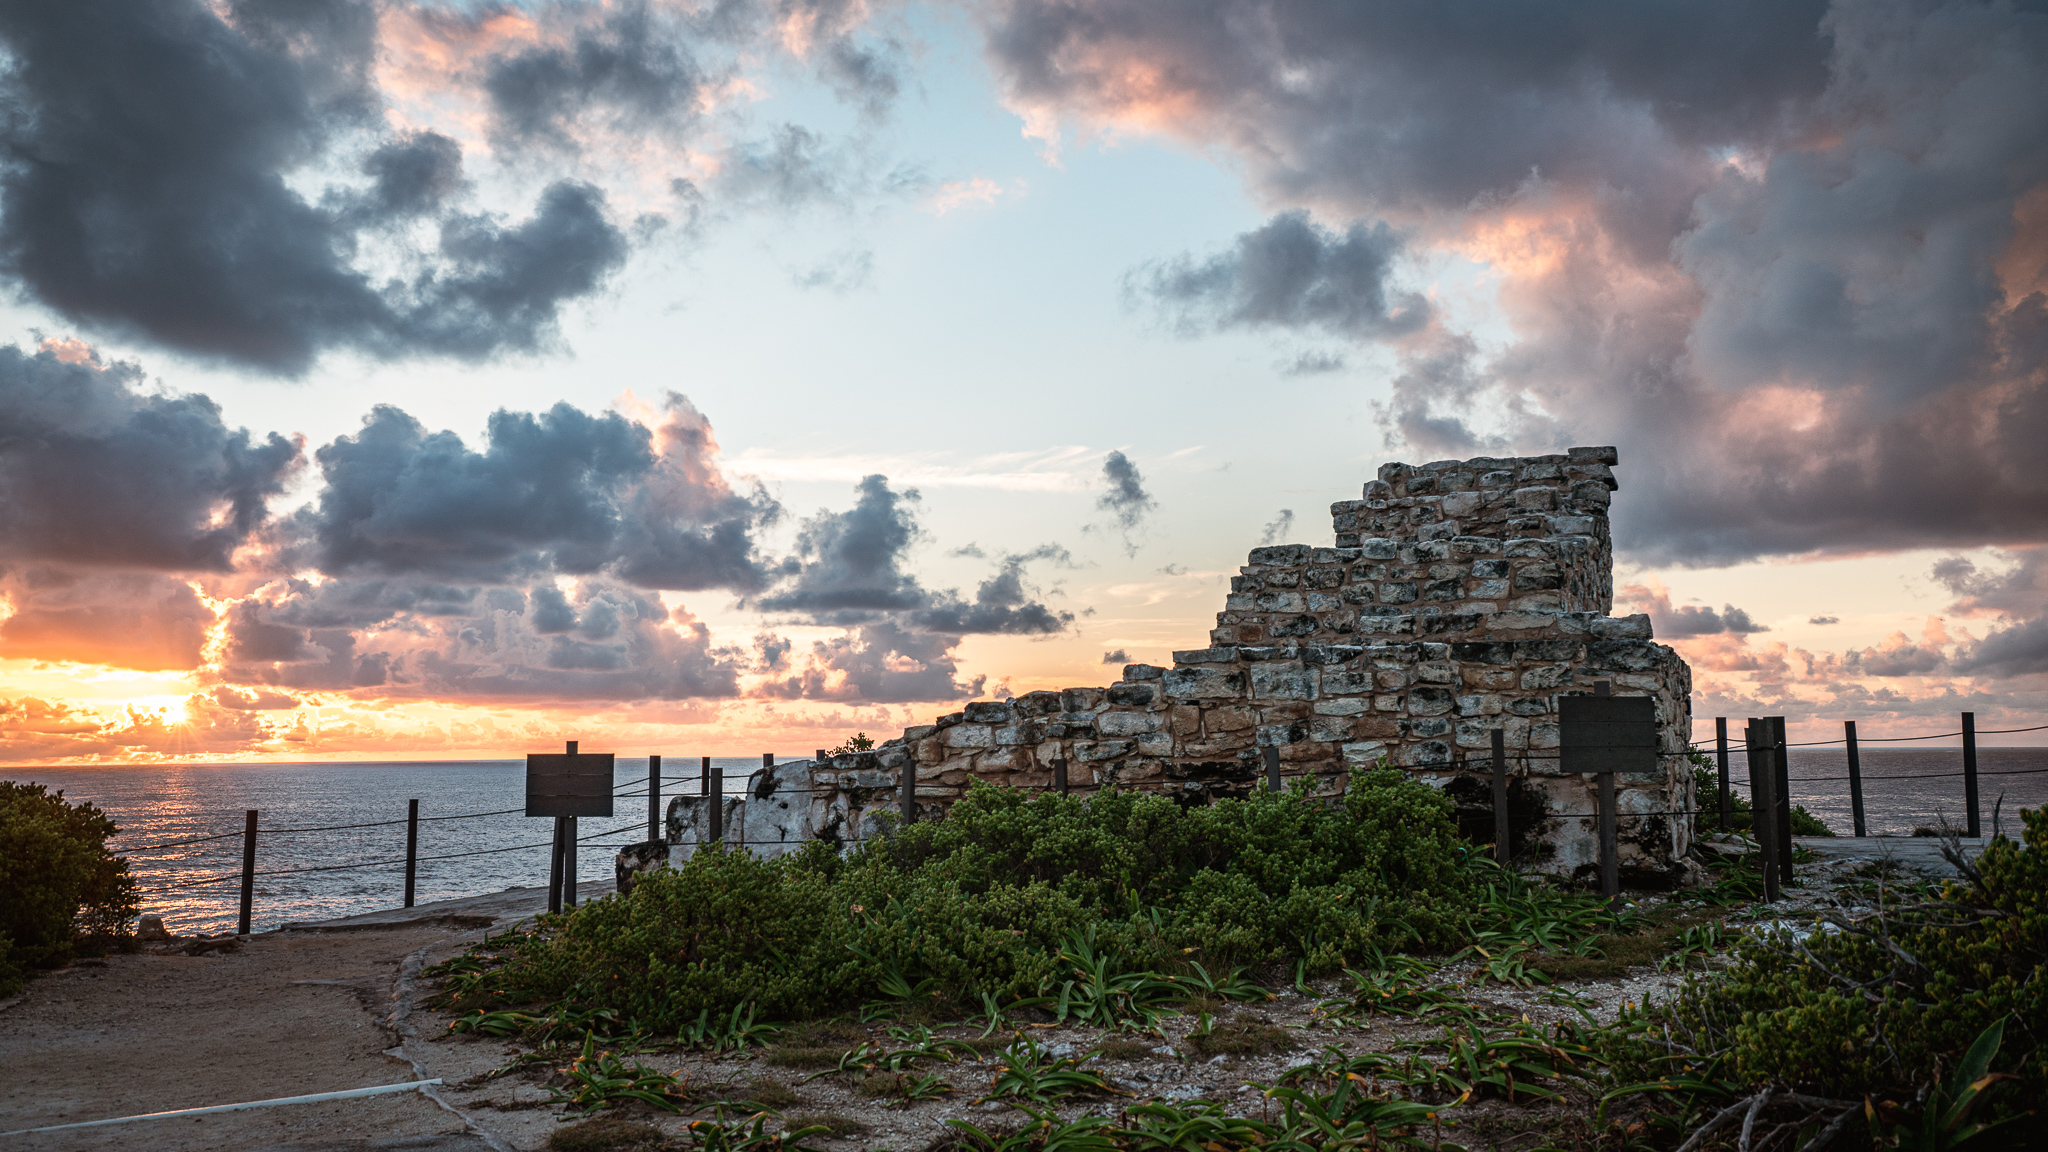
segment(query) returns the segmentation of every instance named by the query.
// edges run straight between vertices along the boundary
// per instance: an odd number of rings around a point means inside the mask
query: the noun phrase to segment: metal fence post
[[[1068,760],[1062,757],[1053,759],[1054,784],[1059,795],[1064,796],[1069,794]]]
[[[1777,840],[1774,829],[1776,809],[1774,796],[1775,758],[1768,742],[1768,730],[1762,722],[1752,718],[1745,732],[1745,738],[1751,790],[1753,825],[1752,831],[1758,843],[1765,903],[1773,903],[1778,899]]]
[[[1967,826],[1967,836],[1974,838],[1981,836],[1979,807],[1978,768],[1974,712],[1962,712],[1962,726],[1964,782]]]
[[[1724,833],[1728,832],[1732,817],[1730,790],[1730,768],[1727,723],[1727,717],[1716,717],[1716,741],[1718,768],[1720,830]]]
[[[654,754],[649,755],[649,841],[659,840],[663,838],[661,803],[661,756]]]
[[[258,810],[246,810],[239,908],[238,935],[246,936],[250,934],[253,896],[253,882],[256,848]]]
[[[899,824],[905,828],[916,821],[915,791],[917,766],[915,755],[909,755],[900,770],[899,789]]]
[[[404,895],[404,907],[409,908],[414,907],[418,839],[419,799],[409,799],[408,808],[406,863]]]
[[[1846,751],[1852,807],[1853,835],[1859,838],[1866,836],[1864,805],[1856,722],[1844,721]]]
[[[1503,730],[1495,729],[1491,732],[1492,768],[1492,788],[1497,862],[1505,868],[1510,862],[1510,829],[1507,805],[1507,782]]]
[[[1277,792],[1281,790],[1280,775],[1280,761],[1278,747],[1268,744],[1262,749],[1264,760],[1267,788],[1268,792]]]

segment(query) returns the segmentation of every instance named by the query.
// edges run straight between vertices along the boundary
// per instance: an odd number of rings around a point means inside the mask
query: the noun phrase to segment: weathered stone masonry
[[[1654,697],[1662,748],[1659,771],[1617,781],[1623,814],[1691,809],[1690,776],[1683,759],[1690,727],[1690,670],[1672,649],[1652,642],[1647,616],[1612,617],[1612,559],[1607,514],[1617,453],[1602,446],[1549,456],[1383,465],[1360,499],[1333,504],[1334,547],[1291,545],[1254,549],[1236,578],[1206,648],[1175,652],[1173,668],[1129,664],[1120,683],[972,703],[866,753],[757,773],[746,802],[730,801],[727,837],[771,853],[813,836],[842,841],[872,835],[894,817],[901,768],[914,761],[919,814],[936,816],[974,780],[1036,789],[1052,785],[1052,761],[1065,757],[1074,788],[1116,785],[1161,788],[1194,802],[1255,787],[1263,747],[1274,746],[1288,774],[1313,773],[1319,791],[1340,792],[1350,772],[1386,760],[1453,794],[1475,839],[1491,838],[1490,740],[1499,728],[1511,758],[1510,803],[1515,854],[1546,870],[1583,874],[1597,865],[1591,819],[1557,815],[1593,812],[1594,779],[1559,772],[1556,699],[1607,681],[1615,694]],[[1622,822],[1624,871],[1640,883],[1671,879],[1689,842],[1686,821],[1653,814]],[[706,814],[697,798],[679,798],[669,809],[670,842],[686,855]]]

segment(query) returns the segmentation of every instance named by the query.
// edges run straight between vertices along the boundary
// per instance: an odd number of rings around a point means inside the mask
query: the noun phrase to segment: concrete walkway
[[[1795,844],[1827,860],[1870,863],[1888,860],[1902,868],[1926,875],[1943,878],[1955,875],[1954,869],[1941,855],[1942,840],[1932,837],[1794,837]],[[1974,860],[1988,842],[1988,837],[1964,838],[1960,842],[1967,855]]]
[[[543,886],[509,888],[499,892],[419,904],[414,907],[384,910],[324,921],[296,922],[281,925],[281,930],[308,931],[341,931],[383,929],[438,922],[464,927],[488,927],[503,921],[538,915],[547,909],[547,889]],[[577,886],[579,902],[586,902],[614,892],[616,885],[613,879],[581,881]]]

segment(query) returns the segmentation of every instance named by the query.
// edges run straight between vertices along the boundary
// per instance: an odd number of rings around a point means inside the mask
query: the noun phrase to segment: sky
[[[1328,504],[1354,497],[1382,463],[1618,446],[1616,612],[1642,611],[1694,667],[1696,719],[1783,714],[1798,738],[1897,735],[2048,724],[2048,5],[2037,3],[1378,3],[1355,0],[747,0],[482,3],[363,0],[81,0],[0,11],[0,764],[511,757],[568,739],[627,755],[806,753],[864,731],[882,738],[974,699],[1117,680],[1123,666],[1202,646],[1236,566],[1261,543],[1331,543]]]

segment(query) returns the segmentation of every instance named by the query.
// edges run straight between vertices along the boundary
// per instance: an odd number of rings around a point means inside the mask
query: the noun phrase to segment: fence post
[[[1732,816],[1730,792],[1730,768],[1727,723],[1726,717],[1716,717],[1716,742],[1719,778],[1719,813],[1720,829],[1724,834],[1728,831]]]
[[[1507,782],[1504,747],[1504,731],[1498,728],[1491,731],[1492,769],[1492,788],[1497,862],[1505,868],[1510,863],[1510,830],[1507,806]]]
[[[1864,806],[1856,722],[1844,721],[1845,739],[1852,808],[1853,833],[1856,838],[1866,837]]]
[[[1975,723],[1973,712],[1962,712],[1962,728],[1964,780],[1967,826],[1967,836],[1974,838],[1981,836],[1979,808],[1978,772]]]
[[[1767,727],[1760,721],[1752,717],[1745,732],[1745,740],[1751,790],[1753,825],[1752,831],[1758,843],[1765,903],[1775,903],[1778,897],[1778,874],[1776,869],[1777,841],[1774,828],[1776,811],[1774,795],[1775,759],[1768,745]]]
[[[649,841],[663,839],[661,800],[661,757],[657,754],[649,754]]]
[[[577,816],[564,817],[564,892],[563,901],[565,908],[572,909],[577,906],[578,866],[579,845],[578,841],[579,825]]]
[[[764,753],[762,756],[762,763],[764,768],[771,769],[775,766],[775,757],[773,753]]]
[[[1267,786],[1268,792],[1277,792],[1281,790],[1280,777],[1280,764],[1278,747],[1270,744],[1263,747],[1262,751],[1264,759]]]
[[[553,839],[551,845],[548,896],[548,910],[550,914],[558,914],[561,910],[564,817],[554,817]]]
[[[899,788],[899,824],[903,827],[907,827],[916,821],[915,791],[917,766],[915,755],[907,757],[900,771]]]
[[[253,881],[256,846],[258,810],[246,810],[239,910],[238,935],[246,936],[250,934],[253,893]]]
[[[702,758],[703,790],[710,811],[709,822],[710,840],[722,842],[724,833],[723,822],[724,791],[722,766],[714,766],[712,757],[706,756]]]
[[[406,862],[404,897],[404,907],[409,908],[414,907],[418,836],[418,824],[419,800],[415,798],[408,801],[408,816]]]
[[[1788,749],[1784,717],[1767,717],[1768,732],[1775,769],[1775,793],[1774,825],[1778,844],[1778,868],[1781,886],[1789,886],[1793,879],[1793,850]]]
[[[1598,825],[1602,895],[1608,898],[1611,910],[1619,904],[1618,865],[1618,835],[1617,831],[1615,773],[1611,770],[1598,772]]]
[[[1069,793],[1068,761],[1062,757],[1053,759],[1054,781],[1058,794],[1065,797]]]

